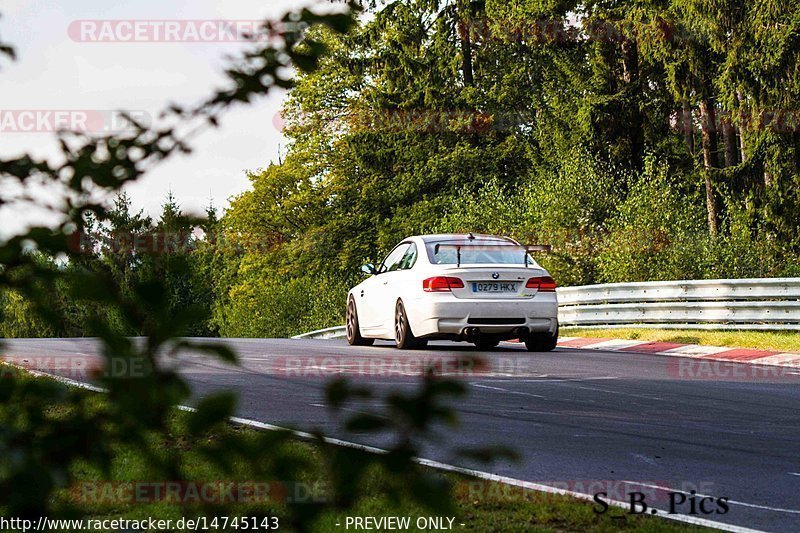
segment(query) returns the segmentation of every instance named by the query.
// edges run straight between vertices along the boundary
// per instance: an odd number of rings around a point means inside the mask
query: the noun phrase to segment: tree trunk
[[[471,41],[468,34],[461,39],[461,47],[463,67],[463,71],[464,81],[466,85],[471,86],[474,84],[474,79],[471,52]]]
[[[718,168],[718,134],[716,124],[716,114],[713,99],[709,98],[704,98],[700,103],[702,142],[704,165],[705,168]]]
[[[714,238],[718,233],[718,210],[716,197],[711,180],[711,169],[718,167],[717,161],[718,157],[717,150],[718,141],[717,139],[716,116],[713,99],[709,97],[704,97],[700,103],[702,142],[704,166],[704,177],[706,192],[709,230],[709,234]]]
[[[730,117],[727,113],[722,123],[724,144],[724,157],[725,167],[729,167],[734,166],[738,163],[737,158],[737,151],[738,153],[736,130]]]
[[[630,39],[624,39],[621,46],[623,65],[623,78],[626,83],[632,83],[637,81],[639,76],[638,46],[636,42]]]
[[[736,129],[732,120],[732,114],[725,112],[721,122],[724,147],[724,168],[732,167],[738,165],[738,154],[739,150]],[[731,184],[736,192],[743,193],[747,190],[747,183],[741,172],[738,172]]]
[[[792,133],[792,135],[794,146],[794,154],[795,172],[800,172],[800,131],[795,129]]]
[[[474,78],[472,57],[471,29],[471,17],[469,11],[469,3],[462,0],[458,5],[458,17],[463,30],[460,33],[460,42],[462,61],[462,68],[465,85],[470,86],[474,85]]]
[[[682,115],[680,121],[681,127],[683,131],[686,144],[689,154],[693,156],[695,152],[694,131],[694,127],[692,111],[691,107],[687,99],[683,99],[682,104]]]
[[[747,158],[745,147],[745,139],[744,130],[740,128],[739,132],[740,148],[740,153],[741,161],[744,162],[748,159]]]
[[[772,184],[773,179],[772,174],[770,170],[765,169],[763,175],[763,184],[765,188],[770,188]]]
[[[633,98],[631,112],[631,122],[628,130],[632,164],[634,168],[641,169],[644,163],[644,133],[643,118],[640,106],[642,94],[640,84],[640,70],[638,52],[638,46],[635,40],[624,39],[621,46],[623,69],[623,80],[628,86],[633,88]]]
[[[740,152],[741,162],[745,162],[747,158],[745,146],[745,137],[744,133],[747,126],[746,122],[742,117],[742,103],[743,99],[741,93],[742,92],[737,92],[736,98],[738,103],[739,121],[739,134]]]

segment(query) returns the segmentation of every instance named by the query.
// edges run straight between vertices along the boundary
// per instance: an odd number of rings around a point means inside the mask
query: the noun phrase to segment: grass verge
[[[725,347],[747,348],[788,352],[800,352],[800,333],[775,331],[719,331],[622,328],[595,329],[591,328],[564,328],[562,332],[563,336],[624,339],[669,342],[681,344],[694,344]]]

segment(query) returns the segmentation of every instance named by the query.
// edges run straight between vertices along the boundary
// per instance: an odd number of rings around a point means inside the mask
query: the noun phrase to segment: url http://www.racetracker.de
[[[145,518],[141,519],[109,518],[97,519],[93,518],[79,519],[55,519],[42,516],[34,519],[22,518],[10,518],[0,517],[0,531],[9,531],[26,533],[32,531],[163,531],[171,530],[198,531],[236,530],[247,531],[274,531],[280,529],[279,517],[259,516],[230,517],[224,516],[214,517],[202,516],[194,518],[166,519]]]

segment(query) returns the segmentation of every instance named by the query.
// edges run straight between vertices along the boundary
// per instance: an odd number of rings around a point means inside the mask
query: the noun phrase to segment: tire
[[[546,333],[540,333],[530,334],[525,341],[525,346],[529,352],[548,352],[554,350],[557,346],[559,331],[557,326],[554,334]]]
[[[499,345],[499,341],[491,339],[479,339],[474,342],[475,346],[480,350],[486,351],[491,350],[495,348]]]
[[[348,302],[346,318],[346,337],[350,346],[372,346],[375,340],[362,337],[360,333],[359,324],[356,306],[354,299],[351,297]]]
[[[406,312],[401,301],[397,301],[395,315],[395,340],[397,348],[402,349],[417,349],[427,347],[427,340],[422,339],[418,339],[414,336],[410,326]]]

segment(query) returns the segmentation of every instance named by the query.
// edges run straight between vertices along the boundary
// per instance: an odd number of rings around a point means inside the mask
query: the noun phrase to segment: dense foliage
[[[377,3],[355,31],[343,36],[319,31],[333,52],[315,72],[301,76],[285,107],[286,133],[293,140],[284,159],[250,175],[253,189],[236,197],[220,222],[226,233],[270,243],[229,255],[214,306],[215,323],[224,335],[286,335],[339,322],[345,290],[362,262],[378,259],[406,235],[442,231],[478,231],[511,235],[525,242],[555,244],[554,254],[541,260],[561,284],[670,279],[799,275],[800,141],[798,68],[800,7],[772,0],[729,2],[686,0],[632,2],[412,0]]]
[[[190,233],[191,246],[179,253],[129,259],[102,249],[85,266],[110,272],[124,284],[156,276],[168,281],[170,309],[195,308],[202,313],[192,333],[231,336],[283,336],[341,323],[345,290],[357,281],[359,265],[378,261],[394,243],[411,233],[467,231],[507,234],[525,242],[554,244],[554,253],[540,259],[562,285],[644,280],[798,275],[800,199],[800,87],[798,77],[800,6],[773,0],[730,2],[689,0],[595,1],[407,0],[369,3],[368,15],[347,35],[317,27],[312,36],[330,50],[316,70],[300,73],[282,112],[290,145],[281,160],[249,173],[252,188],[234,198],[228,211],[202,231],[185,225],[177,230]],[[99,232],[170,232],[168,208],[177,213],[176,201],[168,199],[160,222],[119,218]],[[0,305],[25,318],[2,334],[52,334],[32,323],[19,296],[9,292]],[[174,275],[175,263],[184,264],[192,275]],[[57,332],[75,335],[80,327]]]

